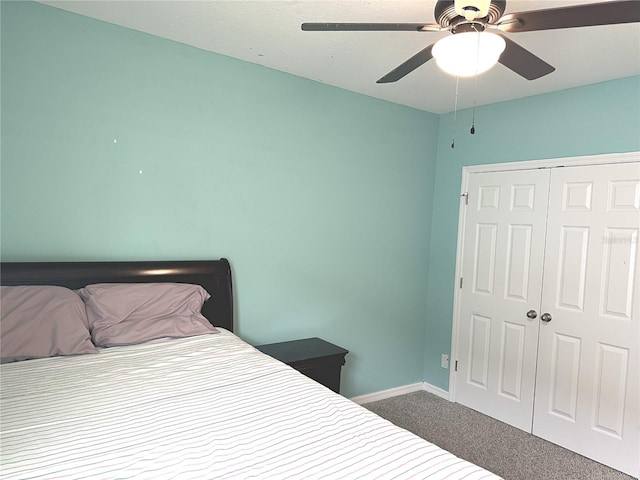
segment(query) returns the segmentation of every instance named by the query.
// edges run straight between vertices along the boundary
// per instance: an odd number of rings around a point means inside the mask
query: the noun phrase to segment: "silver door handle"
[[[545,322],[546,323],[550,322],[552,319],[552,318],[551,314],[547,313],[545,313],[541,315],[541,321]]]
[[[531,319],[535,319],[537,316],[537,312],[535,310],[531,310],[527,312],[526,316]]]

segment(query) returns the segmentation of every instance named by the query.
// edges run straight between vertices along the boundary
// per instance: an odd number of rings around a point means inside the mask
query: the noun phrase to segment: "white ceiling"
[[[396,83],[376,85],[376,80],[446,33],[408,32],[302,32],[299,25],[304,22],[435,22],[433,12],[436,0],[406,1],[324,0],[201,1],[185,0],[161,1],[153,0],[118,1],[93,0],[41,2],[66,10],[127,27],[341,88],[435,113],[453,111],[456,80],[438,69],[434,61],[429,62]],[[512,34],[507,36],[557,68],[552,74],[534,81],[525,80],[500,64],[477,78],[477,104],[482,105],[640,74],[640,23]],[[601,0],[507,0],[507,13],[597,2]],[[475,80],[460,79],[458,108],[470,107],[474,104]]]

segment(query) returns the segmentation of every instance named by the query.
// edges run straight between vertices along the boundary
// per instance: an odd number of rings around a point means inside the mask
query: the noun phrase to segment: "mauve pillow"
[[[88,285],[78,291],[86,305],[91,335],[94,344],[103,347],[140,343],[164,337],[185,337],[218,332],[200,312],[203,304],[210,296],[203,287],[197,285],[174,283],[142,283],[124,284],[113,283]]]
[[[2,286],[0,290],[0,355],[1,363],[60,355],[69,355],[99,352],[91,342],[85,306],[81,298],[72,290],[57,286]]]

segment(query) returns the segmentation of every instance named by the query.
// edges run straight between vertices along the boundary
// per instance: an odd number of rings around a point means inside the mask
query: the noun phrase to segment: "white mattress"
[[[498,477],[427,442],[312,381],[287,366],[259,352],[229,332],[219,334],[102,350],[100,354],[35,360],[1,365],[1,447],[0,476],[4,479],[112,479],[189,479],[208,478],[243,479],[388,478],[481,479]]]

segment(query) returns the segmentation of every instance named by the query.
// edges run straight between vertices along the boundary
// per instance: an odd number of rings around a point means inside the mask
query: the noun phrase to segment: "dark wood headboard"
[[[140,261],[118,262],[4,262],[0,264],[0,284],[5,286],[20,285],[55,285],[75,289],[96,283],[125,283],[168,282],[198,284],[205,288],[211,297],[203,306],[202,313],[212,324],[233,331],[233,308],[232,283],[230,265],[227,259],[222,258],[218,260],[188,261]]]

